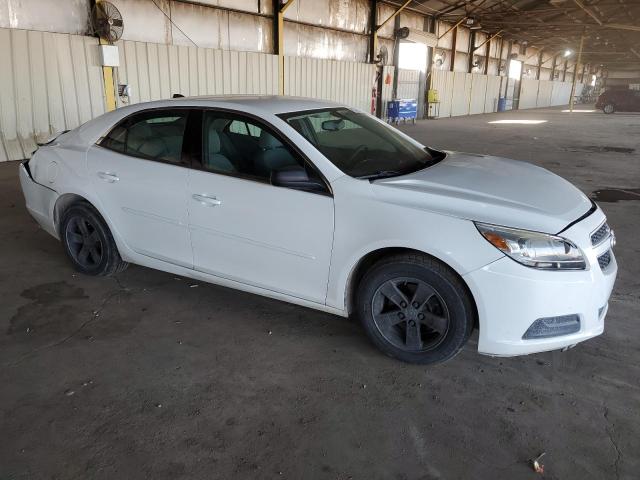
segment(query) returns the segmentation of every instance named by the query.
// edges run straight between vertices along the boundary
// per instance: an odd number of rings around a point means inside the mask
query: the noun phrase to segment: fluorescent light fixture
[[[564,57],[569,57],[572,53],[572,51],[568,49],[564,52]]]
[[[525,125],[534,124],[538,124],[545,123],[548,121],[546,120],[536,120],[516,119],[502,119],[504,120],[500,120],[490,121],[486,123],[493,124],[527,124]]]
[[[574,108],[573,113],[592,113],[597,111],[593,109],[592,109],[575,109]],[[562,110],[562,113],[571,113],[571,110]]]

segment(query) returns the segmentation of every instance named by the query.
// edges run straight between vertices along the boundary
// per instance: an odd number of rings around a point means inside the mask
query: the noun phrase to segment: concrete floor
[[[618,235],[619,278],[611,301],[605,334],[572,350],[505,359],[482,357],[475,352],[477,333],[459,356],[449,363],[429,368],[402,364],[378,353],[366,340],[358,324],[341,318],[135,266],[114,278],[88,278],[73,272],[58,242],[39,230],[26,212],[17,179],[17,163],[0,164],[0,319],[4,333],[0,338],[0,478],[163,479],[192,478],[383,479],[526,478],[589,479],[637,478],[640,470],[640,352],[638,322],[640,315],[640,201],[601,203]],[[564,176],[588,193],[601,188],[636,188],[640,186],[640,153],[611,153],[600,147],[639,147],[640,115],[529,111],[422,122],[400,128],[420,140],[438,147],[495,154],[531,161]],[[527,460],[546,451],[544,476],[534,474]],[[544,119],[547,123],[532,125],[486,123],[496,119]]]

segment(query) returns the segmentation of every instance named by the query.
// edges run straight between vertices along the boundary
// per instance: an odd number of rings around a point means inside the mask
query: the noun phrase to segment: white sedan
[[[438,151],[425,146],[366,113],[330,102],[286,97],[180,98],[134,105],[105,114],[42,145],[19,169],[28,211],[48,233],[59,239],[76,270],[89,275],[111,275],[124,269],[129,262],[294,303],[343,316],[357,314],[372,342],[385,353],[406,362],[431,363],[447,360],[459,352],[476,326],[479,330],[478,351],[483,354],[509,356],[565,348],[601,334],[618,266],[611,250],[615,240],[601,209],[567,181],[535,165],[491,156]]]

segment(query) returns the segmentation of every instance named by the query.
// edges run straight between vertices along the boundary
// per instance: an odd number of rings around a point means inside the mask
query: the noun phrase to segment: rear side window
[[[112,129],[106,137],[102,141],[100,144],[102,146],[121,153],[124,153],[125,149],[126,136],[127,130],[125,126],[121,124]]]
[[[141,112],[130,117],[112,129],[99,145],[127,155],[177,164],[181,163],[183,139],[188,114],[187,110],[156,110],[152,111]]]

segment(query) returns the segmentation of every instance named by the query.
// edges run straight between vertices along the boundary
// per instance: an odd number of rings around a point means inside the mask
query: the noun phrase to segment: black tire
[[[475,312],[471,296],[463,282],[449,267],[427,255],[415,254],[401,254],[384,258],[373,265],[366,273],[359,284],[356,298],[358,315],[368,336],[375,346],[388,355],[404,362],[419,364],[432,364],[446,361],[455,356],[467,341],[473,330],[475,319]]]
[[[603,108],[603,112],[606,114],[611,114],[615,112],[615,105],[611,103],[606,103]]]
[[[112,235],[106,223],[94,207],[86,202],[72,204],[63,214],[60,231],[61,239],[66,253],[76,270],[86,275],[99,276],[109,276],[120,272],[127,268],[128,264],[122,260]]]

